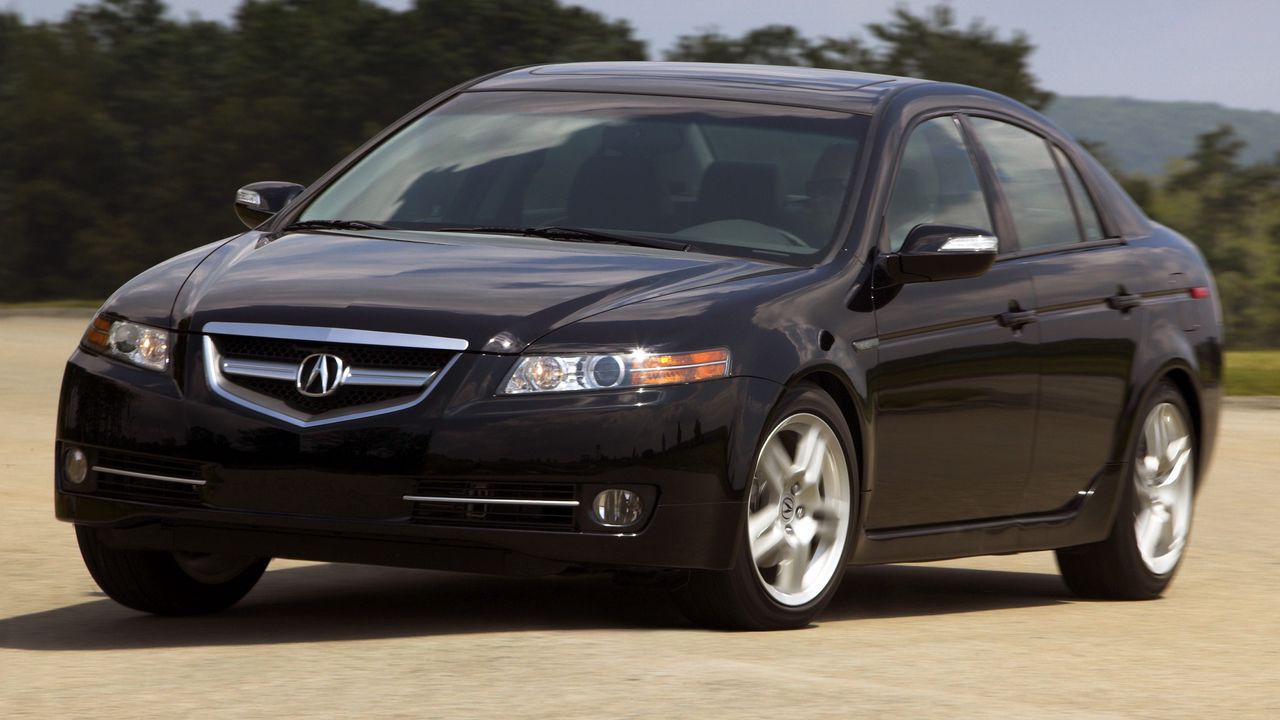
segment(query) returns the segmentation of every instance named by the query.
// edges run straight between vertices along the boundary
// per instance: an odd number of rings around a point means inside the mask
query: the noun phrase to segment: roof
[[[706,97],[800,105],[850,111],[871,111],[883,99],[899,88],[927,83],[923,80],[859,72],[788,66],[670,62],[595,62],[536,66],[516,69],[487,79],[470,88],[480,90],[507,90],[522,89],[595,91]]]

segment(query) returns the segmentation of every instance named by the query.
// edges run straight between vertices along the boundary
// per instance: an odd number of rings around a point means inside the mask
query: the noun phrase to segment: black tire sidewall
[[[218,583],[204,583],[190,576],[168,551],[115,548],[101,538],[98,529],[76,525],[76,536],[86,567],[99,587],[116,602],[136,610],[161,615],[195,615],[222,611],[236,603],[254,587],[266,569],[271,558],[259,558],[230,580]]]

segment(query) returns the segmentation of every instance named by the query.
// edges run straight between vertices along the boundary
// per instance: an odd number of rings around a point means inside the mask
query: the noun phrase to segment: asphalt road
[[[1193,542],[1183,570],[1164,600],[1137,603],[1081,602],[1066,593],[1048,553],[852,570],[819,624],[806,630],[764,634],[722,633],[689,628],[659,591],[620,586],[598,577],[522,580],[358,566],[277,562],[242,604],[220,616],[186,619],[155,618],[128,611],[103,597],[81,564],[70,527],[53,520],[51,499],[52,431],[61,366],[85,324],[80,318],[0,317],[0,717],[341,717],[844,718],[856,716],[1189,717],[1280,717],[1280,404],[1230,404],[1213,467],[1200,499]]]

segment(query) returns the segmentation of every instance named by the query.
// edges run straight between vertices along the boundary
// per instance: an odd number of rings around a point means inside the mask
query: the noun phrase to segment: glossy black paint
[[[881,269],[893,283],[933,282],[968,278],[980,276],[990,268],[997,256],[996,250],[984,251],[948,252],[942,250],[948,241],[961,237],[980,236],[991,231],[983,229],[959,226],[921,224],[911,230],[899,252],[889,253],[880,256]]]
[[[854,432],[863,496],[853,562],[918,560],[1081,544],[1106,536],[1130,461],[1135,409],[1163,376],[1182,386],[1195,415],[1202,469],[1214,444],[1220,395],[1222,327],[1216,298],[1192,300],[1189,289],[1214,286],[1202,257],[1188,240],[1147,220],[1099,165],[1046,119],[1015,102],[974,88],[836,71],[738,66],[603,63],[529,68],[490,76],[435,98],[366,144],[257,230],[189,252],[141,274],[112,297],[105,311],[177,331],[180,353],[172,376],[137,369],[80,350],[69,360],[59,413],[58,442],[203,462],[211,478],[205,507],[166,507],[57,490],[59,518],[109,528],[115,544],[509,572],[553,571],[566,565],[726,568],[742,532],[744,491],[771,408],[788,384],[815,381],[835,396]],[[844,241],[811,268],[730,257],[525,238],[391,231],[286,233],[281,231],[330,180],[392,132],[457,93],[517,89],[623,93],[744,100],[870,114],[874,118],[842,224]],[[996,117],[1034,131],[1067,153],[1098,205],[1108,239],[1023,253],[987,163],[981,166],[1002,254],[977,277],[905,284],[884,271],[882,220],[902,147],[914,125],[940,115]],[[317,428],[296,429],[213,398],[200,373],[199,332],[212,321],[265,322],[429,334],[466,339],[470,347],[421,405],[398,413]],[[422,477],[523,479],[652,487],[658,502],[642,529],[632,533],[515,531],[410,524],[399,493]],[[645,349],[683,351],[729,347],[733,378],[651,390],[517,397],[495,395],[520,352]]]
[[[178,300],[183,312],[178,329],[196,330],[213,321],[245,321],[305,325],[324,321],[329,326],[464,338],[477,350],[501,332],[517,340],[506,352],[518,352],[547,332],[577,320],[652,297],[719,283],[794,272],[795,268],[737,258],[612,245],[590,245],[524,237],[397,231],[374,231],[356,235],[329,232],[289,233],[278,237],[250,232],[218,249],[201,267],[200,283],[189,284]]]

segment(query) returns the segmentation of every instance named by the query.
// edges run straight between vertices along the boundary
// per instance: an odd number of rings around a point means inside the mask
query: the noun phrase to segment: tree
[[[1280,156],[1267,163],[1241,165],[1238,158],[1243,146],[1232,127],[1227,124],[1198,136],[1196,148],[1187,159],[1174,162],[1163,186],[1156,189],[1147,209],[1154,218],[1179,229],[1199,245],[1216,275],[1229,341],[1236,347],[1280,347],[1280,244],[1275,239],[1280,236]]]
[[[680,37],[665,57],[670,60],[810,66],[881,73],[968,84],[1000,92],[1038,109],[1052,101],[1052,94],[1039,88],[1027,65],[1034,47],[1023,34],[1016,32],[1010,40],[1001,40],[995,30],[975,21],[966,28],[957,27],[951,7],[940,5],[917,17],[905,8],[894,9],[890,22],[870,24],[866,29],[880,45],[871,47],[855,36],[839,39],[827,36],[815,41],[804,38],[794,26],[770,25],[749,31],[737,39],[711,29]]]
[[[1038,87],[1028,68],[1027,61],[1034,48],[1023,33],[1015,33],[1009,41],[1000,40],[995,30],[975,19],[965,30],[956,27],[953,10],[948,6],[941,5],[930,8],[923,16],[915,16],[903,7],[895,8],[891,22],[871,24],[868,28],[874,37],[886,46],[878,58],[880,72],[977,86],[1007,95],[1037,109],[1045,108],[1053,98],[1052,94]]]
[[[730,38],[713,29],[704,30],[699,34],[681,36],[665,55],[668,60],[823,67],[837,69],[858,69],[867,67],[874,60],[868,50],[856,39],[837,40],[825,38],[815,43],[802,36],[796,28],[783,25],[769,25],[748,32],[741,38]]]
[[[165,257],[242,229],[230,210],[231,194],[243,183],[265,179],[311,181],[380,128],[442,90],[472,77],[512,66],[573,60],[645,58],[645,48],[626,24],[550,0],[418,1],[401,12],[369,0],[243,0],[231,24],[171,19],[162,0],[101,0],[77,7],[60,22],[24,25],[15,13],[0,13],[0,301],[103,297],[134,274]]]

